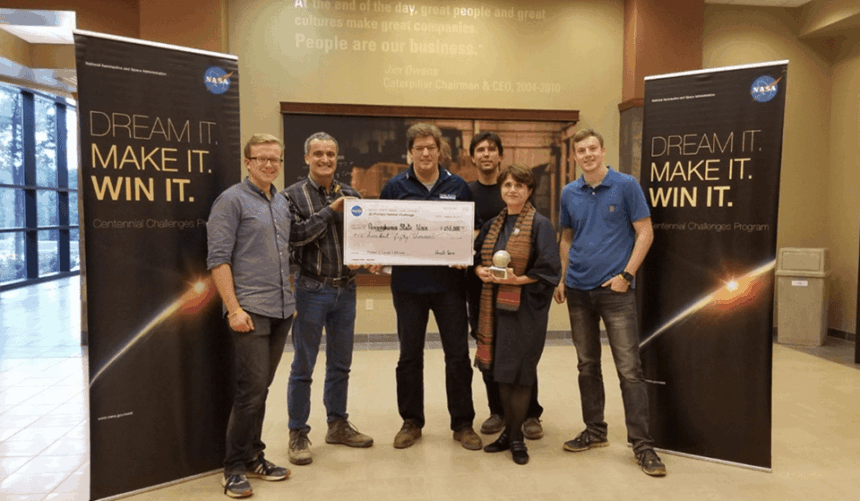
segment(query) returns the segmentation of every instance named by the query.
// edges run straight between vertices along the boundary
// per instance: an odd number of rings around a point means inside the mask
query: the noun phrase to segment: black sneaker
[[[659,457],[653,449],[646,449],[636,455],[636,460],[643,472],[650,476],[659,477],[665,476],[667,473],[665,466],[661,461]]]
[[[259,457],[253,469],[247,472],[247,476],[253,478],[259,478],[268,481],[280,481],[288,478],[291,472],[286,468],[278,466],[265,459],[264,457]]]
[[[253,492],[252,488],[245,475],[231,475],[229,476],[222,476],[221,484],[224,488],[224,494],[233,498],[242,498],[251,496]]]
[[[564,450],[572,452],[579,452],[588,450],[592,448],[605,447],[609,445],[608,439],[604,438],[598,437],[586,429],[575,438],[564,443],[563,448]]]

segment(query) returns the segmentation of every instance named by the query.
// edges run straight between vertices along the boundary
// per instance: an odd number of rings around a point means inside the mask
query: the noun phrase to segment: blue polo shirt
[[[379,198],[388,200],[473,201],[473,195],[466,182],[458,176],[439,166],[439,177],[430,191],[416,176],[412,164],[408,169],[390,179],[381,191]],[[465,271],[445,266],[392,266],[391,289],[395,291],[402,291],[414,293],[437,293],[465,289]],[[480,227],[479,216],[475,211],[475,228]]]
[[[594,189],[581,177],[563,188],[561,198],[560,223],[562,227],[572,229],[573,238],[569,254],[565,284],[569,287],[582,290],[591,290],[599,287],[612,277],[622,272],[630,258],[635,242],[635,233],[632,223],[650,216],[650,211],[639,183],[632,176],[609,169],[602,182]]]

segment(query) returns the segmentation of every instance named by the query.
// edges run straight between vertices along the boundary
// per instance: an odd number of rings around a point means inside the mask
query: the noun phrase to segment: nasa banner
[[[230,408],[231,345],[214,284],[206,269],[206,224],[211,204],[220,192],[240,179],[239,97],[236,57],[80,31],[75,32],[80,124],[81,188],[83,193],[89,348],[89,372],[91,499],[111,497],[217,469],[223,464],[226,425]]]
[[[658,447],[683,454],[762,469],[771,468],[771,413],[773,300],[780,170],[788,61],[645,78],[641,182],[652,213],[654,242],[638,276],[642,327],[641,355],[649,390],[652,435]]]

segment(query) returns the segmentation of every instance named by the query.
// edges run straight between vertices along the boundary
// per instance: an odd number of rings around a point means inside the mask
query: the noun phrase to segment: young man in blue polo
[[[562,228],[560,251],[564,279],[555,292],[557,303],[567,302],[573,339],[578,358],[579,384],[585,430],[564,445],[564,450],[578,452],[608,445],[607,424],[604,419],[605,397],[601,366],[601,346],[599,321],[603,318],[620,382],[627,426],[627,434],[637,461],[645,473],[652,476],[666,476],[666,469],[655,452],[648,428],[649,416],[647,392],[639,354],[639,335],[633,283],[634,276],[645,257],[653,240],[650,212],[641,188],[633,177],[616,171],[603,164],[605,149],[602,136],[592,129],[583,129],[573,137],[574,158],[584,174],[578,179],[564,187],[561,197],[560,224]]]

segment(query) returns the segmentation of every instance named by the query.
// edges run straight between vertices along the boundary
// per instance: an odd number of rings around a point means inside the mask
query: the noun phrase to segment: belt
[[[299,272],[299,277],[306,277],[332,287],[339,287],[347,285],[355,278],[355,275],[349,275],[337,277],[327,277],[318,275],[305,269],[301,269]]]

